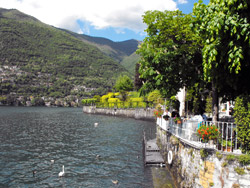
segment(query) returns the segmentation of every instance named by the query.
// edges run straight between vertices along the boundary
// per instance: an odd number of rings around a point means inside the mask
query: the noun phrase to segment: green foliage
[[[242,152],[245,153],[249,153],[250,151],[250,131],[249,127],[250,117],[250,102],[242,100],[244,99],[242,98],[237,97],[235,103],[234,113],[235,121],[237,125],[237,137],[240,142],[241,142],[242,146]]]
[[[100,102],[101,97],[98,95],[96,95],[92,98],[96,100],[96,102]]]
[[[1,83],[2,94],[17,93],[18,96],[24,96],[28,95],[39,96],[43,96],[64,97],[72,94],[81,97],[91,96],[103,94],[111,90],[117,77],[122,74],[127,74],[127,70],[117,62],[105,55],[100,50],[93,46],[86,43],[65,31],[44,24],[34,18],[15,10],[10,10],[0,9],[0,13],[1,17],[0,22],[0,42],[2,47],[0,53],[0,67],[7,65],[12,67],[16,66],[17,70],[14,75],[8,74],[12,81],[7,83]],[[85,91],[81,86],[88,88],[94,88],[94,91]]]
[[[201,0],[195,4],[193,11],[196,20],[192,25],[196,33],[201,39],[203,46],[202,57],[203,55],[203,67],[205,79],[214,83],[219,92],[219,96],[223,96],[226,95],[229,99],[243,93],[249,93],[250,89],[248,81],[250,77],[249,73],[250,67],[250,63],[248,60],[250,57],[250,31],[250,22],[249,24],[250,17],[249,13],[250,9],[250,5],[248,0],[216,0],[210,1],[208,5],[203,4]]]
[[[134,53],[137,49],[138,47],[139,41],[135,40],[130,40],[118,42],[114,42],[108,39],[97,37],[90,36],[82,34],[77,34],[69,31],[65,31],[83,41],[95,46],[105,54],[110,57],[114,59],[126,68],[130,73],[134,75],[136,62],[138,61],[139,57]]]
[[[238,173],[240,175],[244,175],[245,173],[244,168],[243,168],[238,167],[234,168],[234,171]]]
[[[89,99],[82,99],[82,101],[81,101],[83,105],[92,105],[96,103],[96,98],[93,98]]]
[[[133,83],[131,79],[126,75],[122,75],[124,76],[120,76],[117,80],[114,87],[116,90],[120,92],[120,97],[122,101],[126,101],[128,96],[128,92],[133,90]]]
[[[226,167],[228,164],[228,162],[223,162],[221,166],[224,167]]]
[[[204,149],[201,149],[200,152],[200,154],[202,158],[206,158],[208,156],[208,152]]]
[[[151,92],[148,94],[147,100],[152,103],[162,103],[163,101],[162,96],[159,90],[155,90]]]
[[[219,152],[216,152],[216,156],[218,159],[222,159],[223,155]]]
[[[179,11],[166,11],[162,12],[158,11],[147,11],[143,17],[143,21],[147,26],[146,33],[147,31],[147,36],[136,52],[141,56],[139,73],[141,78],[145,80],[144,84],[142,88],[143,94],[148,93],[156,89],[160,90],[164,97],[170,97],[176,94],[179,90],[181,88],[186,85],[193,85],[199,78],[198,70],[201,69],[201,63],[198,39],[191,30],[190,25],[194,18],[190,15],[186,15]]]
[[[230,154],[226,156],[226,160],[229,161],[233,161],[237,158],[235,157],[237,156]]]
[[[228,140],[229,141],[223,140],[222,142],[222,146],[224,147],[228,146],[226,147],[232,147],[232,142]],[[233,145],[234,145],[234,144],[233,143]]]
[[[121,92],[125,92],[132,91],[133,89],[133,83],[131,79],[126,75],[122,76],[120,76],[117,80],[114,87],[117,91]]]
[[[209,184],[210,187],[213,187],[214,185],[213,181],[212,183],[211,181]]]
[[[139,58],[140,58],[138,54],[135,53],[131,54],[132,55],[126,57],[121,61],[121,65],[123,65],[128,71],[134,75],[135,73],[135,66],[139,60]]]
[[[212,114],[212,98],[209,94],[206,99],[206,103],[205,112],[209,114]]]
[[[243,165],[249,165],[250,163],[250,154],[245,154],[247,155],[241,155],[238,157],[238,161]]]

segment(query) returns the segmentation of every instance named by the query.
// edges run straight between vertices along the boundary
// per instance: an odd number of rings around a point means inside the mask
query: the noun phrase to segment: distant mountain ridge
[[[138,45],[142,42],[133,39],[119,42],[115,42],[106,38],[89,36],[84,34],[79,34],[71,32],[66,30],[66,32],[68,32],[77,38],[83,41],[95,46],[101,50],[102,52],[111,57],[122,64],[130,73],[134,74],[135,68],[135,66],[139,59],[139,55],[135,54],[135,52],[138,48]]]
[[[106,55],[95,46],[84,41],[71,32],[66,31],[45,24],[34,18],[14,9],[9,10],[0,8],[0,71],[1,91],[2,97],[11,93],[18,96],[25,95],[60,97],[65,97],[71,95],[81,97],[85,97],[97,94],[103,94],[112,89],[117,77],[122,74],[130,74],[122,65]],[[129,42],[120,42],[121,46],[115,46],[119,52],[125,54],[125,56],[135,50],[135,46],[131,51],[125,47]],[[84,36],[86,41],[91,37]],[[105,42],[105,39],[100,40]],[[135,45],[132,39],[133,46]]]

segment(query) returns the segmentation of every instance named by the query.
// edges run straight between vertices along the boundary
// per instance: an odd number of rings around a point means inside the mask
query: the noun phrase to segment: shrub
[[[81,101],[83,105],[88,105],[95,104],[96,103],[96,99],[92,98],[90,99],[82,99],[82,101]]]
[[[223,162],[221,166],[224,167],[228,165],[228,163],[227,162]]]
[[[236,158],[236,156],[230,154],[226,156],[226,160],[229,161],[234,161]]]
[[[243,168],[238,167],[234,168],[234,171],[238,173],[240,175],[244,175],[245,173],[244,168]]]
[[[248,154],[244,155],[240,155],[238,158],[238,160],[241,164],[246,165],[250,164],[250,155]]]
[[[249,135],[250,135],[249,123],[250,115],[250,103],[247,101],[243,101],[243,98],[241,98],[237,97],[236,99],[234,111],[235,111],[234,113],[235,121],[237,125],[237,137],[240,142],[241,142],[242,146],[242,152],[245,153],[249,152],[250,150],[250,139]]]
[[[208,152],[204,149],[201,149],[200,152],[200,154],[202,158],[206,158],[208,156]]]
[[[209,184],[210,187],[213,187],[214,185],[213,181],[212,183],[211,181]]]
[[[219,152],[216,152],[216,156],[218,159],[222,159],[223,155]]]

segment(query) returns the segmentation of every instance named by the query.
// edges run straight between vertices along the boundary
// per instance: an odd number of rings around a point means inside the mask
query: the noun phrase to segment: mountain
[[[117,77],[122,74],[129,74],[127,70],[120,64],[106,55],[96,47],[77,38],[67,32],[45,24],[34,18],[14,9],[9,10],[0,8],[0,71],[1,91],[2,97],[11,93],[17,96],[28,96],[32,95],[36,96],[65,97],[70,95],[74,95],[80,97],[85,97],[97,94],[103,94],[112,88]]]
[[[139,55],[135,54],[135,52],[138,48],[138,45],[142,42],[133,39],[119,42],[115,42],[105,38],[99,37],[88,36],[88,35],[74,33],[70,31],[64,30],[84,42],[88,42],[90,44],[95,46],[99,49],[104,53],[115,60],[122,64],[128,71],[134,75],[135,73],[135,66],[139,59]]]

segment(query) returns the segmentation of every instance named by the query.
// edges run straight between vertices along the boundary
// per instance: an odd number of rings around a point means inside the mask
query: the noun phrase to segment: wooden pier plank
[[[158,147],[156,143],[156,139],[152,139],[154,140],[150,140],[146,142],[145,159],[145,164],[148,165],[159,165],[164,164],[164,160],[161,155]]]

